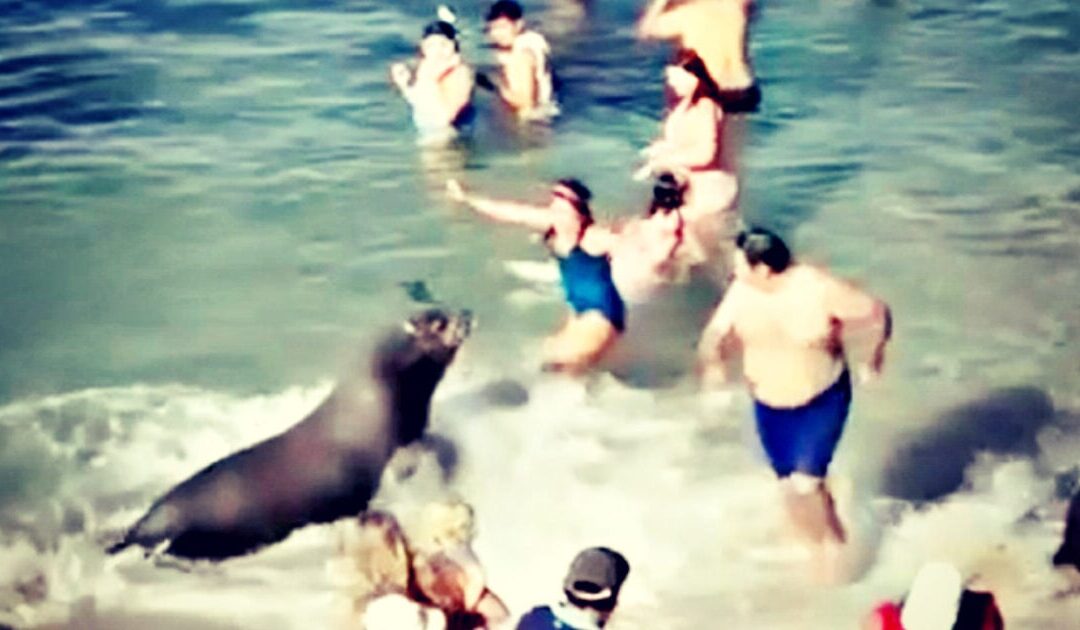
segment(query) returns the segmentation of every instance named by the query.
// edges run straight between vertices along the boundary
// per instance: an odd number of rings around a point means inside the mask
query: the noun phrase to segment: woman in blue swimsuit
[[[560,330],[546,340],[544,348],[544,369],[580,373],[594,365],[619,337],[625,326],[625,306],[612,280],[609,256],[614,237],[611,231],[595,224],[588,205],[591,195],[587,187],[576,179],[563,179],[554,184],[548,206],[541,206],[489,199],[466,193],[456,180],[447,181],[447,189],[450,197],[495,220],[526,226],[544,234],[545,242],[558,261],[562,283],[572,314]]]

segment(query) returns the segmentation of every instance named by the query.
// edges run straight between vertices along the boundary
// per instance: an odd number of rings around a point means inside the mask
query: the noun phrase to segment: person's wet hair
[[[389,513],[377,511],[368,511],[361,514],[358,519],[361,528],[374,531],[382,531],[385,543],[388,547],[392,547],[398,544],[404,544],[405,537],[397,520]]]
[[[572,202],[586,226],[594,222],[589,204],[592,194],[588,187],[579,180],[575,178],[564,178],[556,181],[556,185],[563,187],[572,192],[576,199]]]
[[[763,228],[756,227],[740,232],[736,238],[736,245],[744,254],[750,265],[764,264],[775,273],[780,273],[787,269],[791,263],[792,257],[789,248],[777,234]]]
[[[653,195],[646,216],[651,216],[659,212],[666,213],[681,208],[684,204],[686,185],[682,183],[671,173],[663,173],[657,179],[653,189]]]
[[[457,39],[457,29],[450,23],[445,21],[439,20],[430,23],[424,27],[421,39],[424,39],[430,36],[435,35],[443,36],[452,41],[455,45],[456,50],[459,46]]]
[[[523,9],[519,3],[513,0],[499,0],[489,7],[486,17],[486,21],[489,22],[502,18],[506,18],[512,21],[516,21],[522,19],[523,15]]]
[[[691,97],[691,102],[695,103],[702,97],[711,98],[714,102],[721,103],[721,94],[719,88],[709,73],[704,61],[692,50],[684,49],[677,53],[671,64],[680,67],[694,76],[698,81],[698,85]]]
[[[388,513],[375,511],[362,513],[358,520],[359,527],[354,536],[343,540],[341,550],[350,560],[356,570],[353,595],[361,599],[387,592],[407,589],[411,579],[411,560],[405,537],[396,519]]]

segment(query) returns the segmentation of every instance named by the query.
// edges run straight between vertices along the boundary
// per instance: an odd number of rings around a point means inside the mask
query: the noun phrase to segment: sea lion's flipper
[[[404,281],[397,283],[403,288],[410,299],[416,303],[428,305],[436,304],[440,301],[436,299],[425,281],[421,280],[415,280],[411,281]]]
[[[111,555],[116,554],[122,551],[133,544],[134,544],[126,534],[122,539],[106,548],[106,553]]]
[[[137,545],[148,549],[152,549],[167,541],[181,528],[178,519],[179,511],[169,503],[170,493],[155,503],[132,527],[127,530],[120,541],[108,547],[106,551],[110,554],[116,554],[130,546]]]

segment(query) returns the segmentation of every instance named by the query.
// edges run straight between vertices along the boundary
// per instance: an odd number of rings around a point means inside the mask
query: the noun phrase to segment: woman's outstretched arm
[[[447,194],[453,200],[468,206],[480,214],[500,222],[511,223],[531,228],[540,231],[547,230],[551,225],[551,219],[546,207],[509,201],[492,199],[473,194],[467,193],[456,179],[449,179],[447,183]]]

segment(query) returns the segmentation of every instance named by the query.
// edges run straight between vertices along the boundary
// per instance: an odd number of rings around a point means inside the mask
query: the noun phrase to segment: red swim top
[[[873,615],[876,622],[875,626],[876,630],[904,630],[901,621],[901,607],[897,604],[893,602],[885,602],[877,607],[874,611]]]
[[[988,593],[966,590],[962,596],[960,608],[954,630],[1004,630],[1004,625],[1001,613],[992,594]],[[886,602],[879,605],[873,612],[874,630],[905,630],[901,622],[901,606],[893,602]]]

